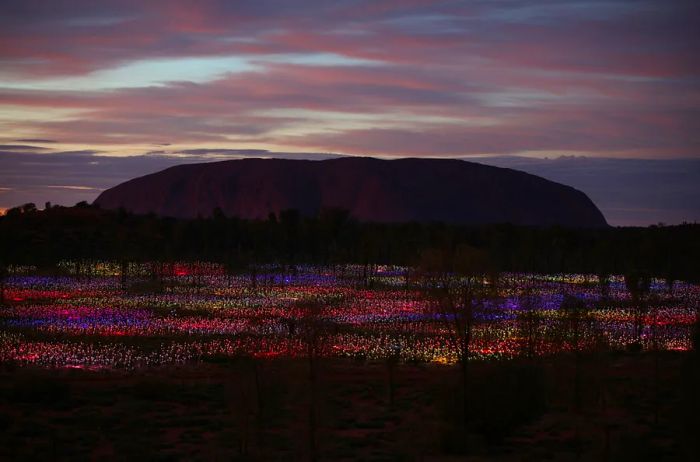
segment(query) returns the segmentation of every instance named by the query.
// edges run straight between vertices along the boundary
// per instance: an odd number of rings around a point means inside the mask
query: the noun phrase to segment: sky
[[[582,189],[595,201],[612,225],[640,225],[700,220],[700,3],[695,0],[539,0],[521,1],[335,0],[285,1],[3,0],[0,17],[0,209],[27,202],[72,204],[80,200],[92,201],[102,190],[127,179],[181,163],[248,157],[326,158],[338,155],[394,157],[455,157],[524,170]]]

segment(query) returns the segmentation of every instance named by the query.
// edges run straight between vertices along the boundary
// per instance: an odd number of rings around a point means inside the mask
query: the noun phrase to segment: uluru
[[[606,226],[606,222],[601,212],[584,193],[573,188],[516,170],[495,167],[454,159],[408,159],[386,160],[364,157],[343,157],[328,160],[248,159],[181,165],[128,181],[105,191],[96,199],[95,204],[107,209],[123,208],[134,213],[148,213],[179,218],[207,217],[218,207],[227,215],[250,219],[262,219],[286,209],[297,209],[304,215],[314,215],[324,208],[343,208],[360,221],[385,222],[439,222],[465,224],[509,223],[523,225],[590,227]]]
[[[347,209],[353,217],[361,221],[378,222],[440,222],[471,225],[503,223],[540,226],[599,227],[608,225],[602,213],[584,193],[573,188],[516,170],[495,167],[454,159],[409,159],[386,160],[362,157],[345,157],[328,160],[243,159],[175,166],[162,171],[127,181],[105,191],[94,202],[105,209],[123,208],[134,213],[186,218],[210,216],[217,207],[226,215],[249,219],[262,219],[286,209],[297,209],[302,215],[313,216],[326,207]]]

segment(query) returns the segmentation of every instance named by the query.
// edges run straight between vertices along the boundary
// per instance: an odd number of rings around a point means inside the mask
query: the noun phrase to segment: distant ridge
[[[128,181],[105,191],[94,202],[105,209],[123,208],[135,213],[149,213],[180,218],[209,217],[217,206],[227,215],[251,219],[261,219],[285,209],[297,209],[304,215],[314,215],[324,208],[336,207],[347,209],[357,220],[381,222],[440,222],[464,224],[510,223],[519,225],[583,227],[607,227],[605,217],[584,193],[573,188],[516,170],[495,167],[459,160],[435,159],[408,159],[388,160],[360,157],[345,157],[320,161],[272,159],[247,159],[208,163],[181,165]]]

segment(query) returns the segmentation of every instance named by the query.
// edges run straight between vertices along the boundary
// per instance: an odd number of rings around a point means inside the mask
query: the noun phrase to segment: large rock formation
[[[593,227],[606,226],[605,217],[585,194],[573,188],[518,171],[458,160],[421,159],[382,160],[371,158],[348,157],[321,161],[266,159],[251,159],[182,165],[128,181],[103,192],[94,202],[104,208],[113,209],[121,207],[135,213],[155,213],[159,215],[186,218],[210,215],[217,206],[227,215],[245,218],[264,218],[285,209],[296,209],[305,215],[314,215],[324,208],[345,208],[358,220],[383,222],[434,221],[468,224],[507,223],[526,225],[559,225],[575,227]]]

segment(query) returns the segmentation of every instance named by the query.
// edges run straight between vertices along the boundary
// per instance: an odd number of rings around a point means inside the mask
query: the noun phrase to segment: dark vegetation
[[[83,203],[71,208],[53,207],[40,212],[31,204],[9,210],[6,216],[0,218],[0,259],[2,264],[31,264],[40,267],[50,267],[60,260],[165,261],[189,259],[224,263],[232,270],[243,270],[252,264],[272,262],[287,265],[304,263],[415,264],[425,250],[438,248],[450,251],[466,244],[487,253],[490,261],[498,271],[553,273],[568,272],[596,274],[604,277],[610,274],[634,274],[635,278],[655,276],[671,280],[700,281],[700,224],[638,228],[573,229],[557,227],[546,228],[499,225],[473,227],[435,223],[380,224],[357,222],[345,210],[331,209],[322,211],[317,217],[307,218],[292,210],[284,211],[265,220],[245,220],[226,216],[217,209],[210,218],[185,220],[128,214],[123,211],[106,211]]]

